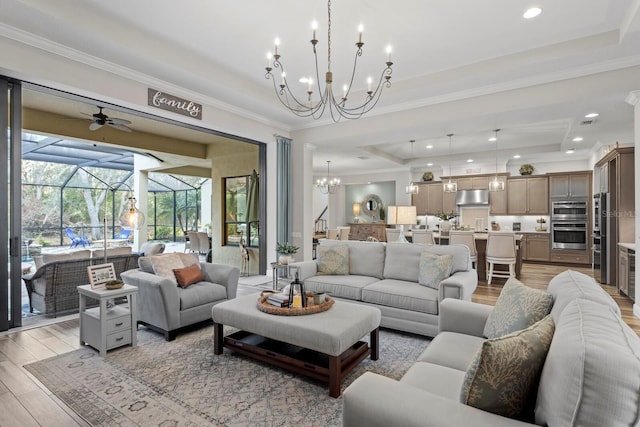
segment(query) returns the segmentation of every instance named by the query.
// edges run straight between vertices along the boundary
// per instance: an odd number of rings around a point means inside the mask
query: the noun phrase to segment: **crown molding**
[[[160,90],[166,91],[233,114],[255,121],[274,128],[283,129],[290,132],[291,128],[288,124],[280,123],[262,116],[219,100],[168,82],[94,56],[3,23],[0,23],[0,35],[17,42],[71,60],[139,83]]]

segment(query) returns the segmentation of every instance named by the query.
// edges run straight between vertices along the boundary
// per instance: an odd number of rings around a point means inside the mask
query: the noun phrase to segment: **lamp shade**
[[[388,217],[387,223],[394,225],[411,225],[417,223],[417,211],[416,206],[388,206]]]
[[[353,215],[357,217],[360,213],[361,211],[361,207],[360,203],[356,203],[358,202],[354,203],[353,204],[353,208],[352,206],[353,211]]]

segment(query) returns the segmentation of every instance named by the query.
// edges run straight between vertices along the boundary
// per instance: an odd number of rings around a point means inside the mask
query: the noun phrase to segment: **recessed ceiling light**
[[[571,149],[566,150],[566,154],[572,154],[576,151],[575,150],[574,148],[569,148]]]
[[[525,11],[524,15],[523,13],[523,18],[527,19],[531,19],[536,17],[541,14],[542,10],[541,8],[537,7],[532,7]]]
[[[306,77],[301,77],[299,80],[299,82],[304,84],[308,83],[308,78]]]
[[[574,142],[579,142],[583,141],[583,138],[581,137],[575,137],[571,140]]]
[[[426,148],[428,149],[432,149],[433,147],[433,145],[427,145]]]
[[[495,137],[490,137],[488,140],[488,141],[493,142],[497,140],[498,139],[494,136]]]
[[[518,154],[517,154],[513,156],[514,159],[518,159],[522,157]]]
[[[594,118],[599,116],[599,114],[594,112],[595,113],[590,113],[585,115],[585,118]]]
[[[427,166],[433,166],[433,163],[427,163]]]
[[[469,163],[473,162],[473,159],[467,159],[467,163]]]

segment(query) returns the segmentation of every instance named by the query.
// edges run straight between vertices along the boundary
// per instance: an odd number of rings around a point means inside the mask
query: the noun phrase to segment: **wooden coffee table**
[[[283,316],[264,313],[256,308],[258,295],[248,295],[217,304],[212,309],[212,316],[214,323],[214,354],[221,355],[224,347],[244,355],[329,384],[329,396],[338,398],[341,393],[341,383],[346,375],[368,356],[373,360],[377,360],[379,356],[379,337],[380,311],[374,307],[338,301],[327,311],[315,314],[299,316]],[[226,337],[223,336],[223,325],[232,326],[241,330]],[[360,340],[368,334],[370,338],[370,345]]]

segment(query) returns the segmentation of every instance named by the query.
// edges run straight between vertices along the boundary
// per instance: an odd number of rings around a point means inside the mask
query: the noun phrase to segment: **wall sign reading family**
[[[154,89],[148,88],[148,105],[172,112],[202,120],[202,105],[182,98],[159,91]]]

